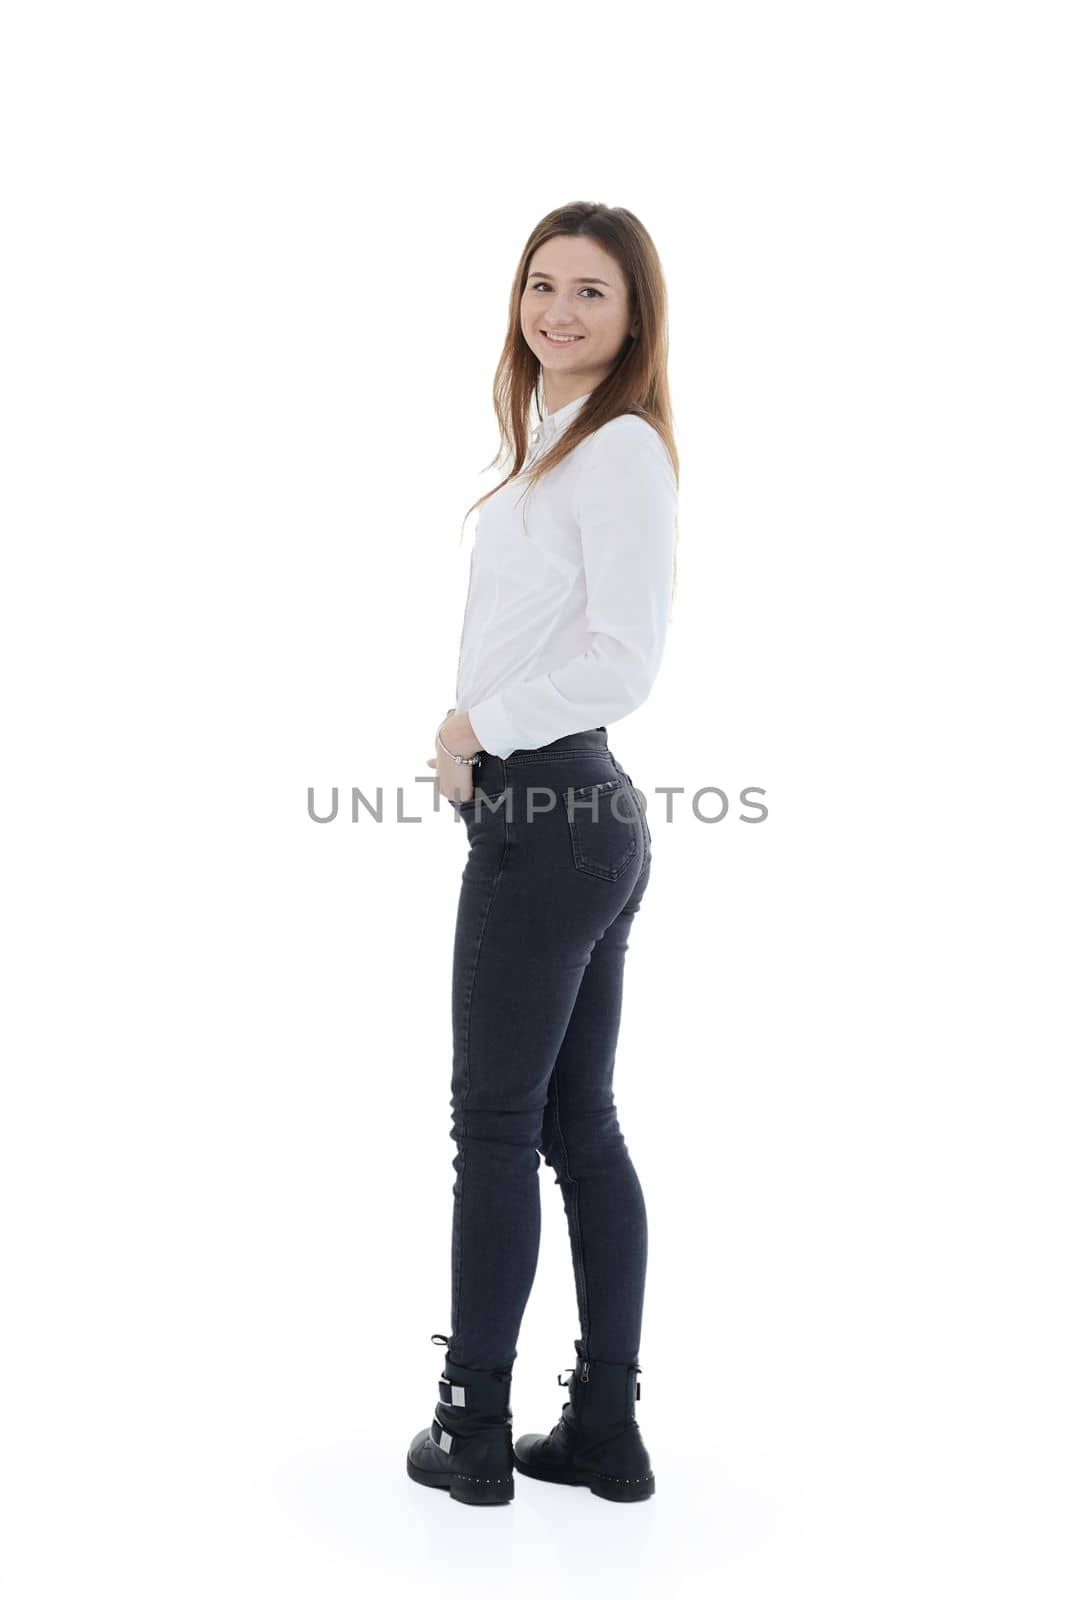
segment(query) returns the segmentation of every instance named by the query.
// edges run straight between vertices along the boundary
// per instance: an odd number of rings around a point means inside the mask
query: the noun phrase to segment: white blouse
[[[504,759],[516,749],[535,749],[573,732],[612,724],[637,708],[649,695],[663,655],[672,588],[676,534],[677,489],[671,459],[656,430],[640,416],[628,413],[612,419],[583,441],[518,502],[527,482],[525,470],[479,508],[460,646],[455,709],[467,713],[481,748]],[[589,397],[585,395],[547,415],[533,432],[531,461],[546,450]]]

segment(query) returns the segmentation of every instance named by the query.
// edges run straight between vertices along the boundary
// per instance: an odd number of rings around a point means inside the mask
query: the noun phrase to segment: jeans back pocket
[[[642,823],[640,808],[628,783],[621,776],[565,790],[563,796],[575,865],[579,871],[607,880],[617,879],[629,866],[640,848]]]

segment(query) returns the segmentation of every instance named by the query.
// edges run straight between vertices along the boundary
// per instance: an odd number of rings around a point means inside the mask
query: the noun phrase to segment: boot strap
[[[440,1399],[445,1403],[455,1407],[466,1407],[466,1391],[464,1387],[441,1379],[439,1383],[439,1389]]]

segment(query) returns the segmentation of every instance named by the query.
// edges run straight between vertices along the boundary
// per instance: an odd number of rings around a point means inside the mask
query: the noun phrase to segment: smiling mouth
[[[551,335],[545,330],[539,330],[542,336],[550,343],[554,345],[563,345],[578,342],[585,336],[555,336]]]

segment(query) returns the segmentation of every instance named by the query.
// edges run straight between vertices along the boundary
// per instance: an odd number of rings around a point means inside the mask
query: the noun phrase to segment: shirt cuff
[[[505,759],[518,747],[513,732],[508,726],[502,703],[502,691],[469,708],[466,712],[475,736],[483,750],[492,755]]]

